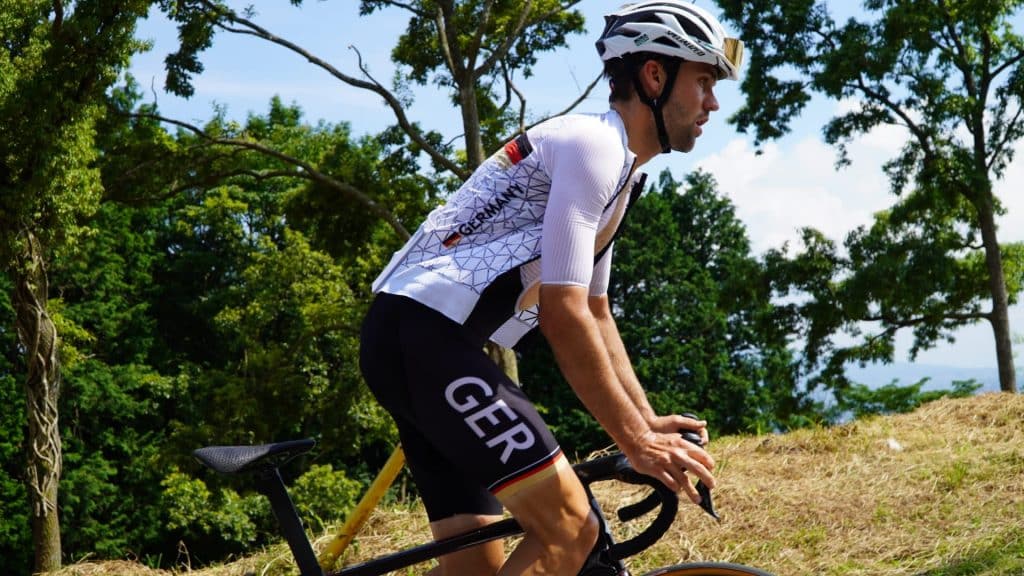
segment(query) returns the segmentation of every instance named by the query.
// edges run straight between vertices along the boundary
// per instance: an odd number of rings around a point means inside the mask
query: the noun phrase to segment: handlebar
[[[678,510],[678,495],[657,479],[640,473],[633,469],[624,454],[619,453],[578,464],[574,468],[579,478],[589,488],[590,483],[607,480],[616,480],[632,484],[640,484],[649,486],[654,490],[641,501],[626,506],[616,511],[620,521],[627,522],[637,519],[660,506],[658,514],[649,526],[641,533],[629,540],[615,544],[609,550],[609,555],[617,561],[637,553],[651,546],[660,539],[670,527]],[[699,506],[715,519],[721,521],[714,508],[710,489],[699,479],[695,487],[701,499]],[[681,430],[680,434],[686,440],[698,446],[704,445],[700,435],[688,430]],[[695,419],[695,415],[687,413],[683,415]]]
[[[644,531],[627,541],[616,543],[609,548],[608,553],[612,559],[619,560],[633,555],[655,544],[673,524],[678,508],[678,498],[675,492],[656,479],[642,474],[634,470],[624,455],[619,453],[578,464],[574,468],[581,481],[587,486],[594,482],[616,480],[631,484],[646,485],[655,490],[642,502],[649,502],[650,506],[645,510],[629,519],[633,519],[661,504],[661,507],[656,517]],[[618,512],[622,519],[622,509]],[[629,509],[635,505],[623,509]]]
[[[617,511],[618,518],[624,522],[633,520],[651,511],[662,502],[661,496],[656,492],[648,495],[645,499],[627,506]],[[714,509],[711,490],[699,479],[695,487],[701,499],[699,504],[702,509],[716,520],[722,521]],[[699,446],[702,444],[700,436],[690,431],[681,431],[681,436],[688,441]]]

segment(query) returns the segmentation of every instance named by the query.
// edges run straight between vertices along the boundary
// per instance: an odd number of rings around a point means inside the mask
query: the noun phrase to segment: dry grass
[[[1024,576],[1024,395],[989,394],[963,400],[940,400],[907,415],[872,418],[833,428],[804,430],[780,436],[732,437],[716,440],[712,449],[718,463],[716,505],[724,521],[719,525],[694,506],[684,506],[674,527],[656,546],[629,563],[636,575],[656,566],[699,560],[731,561],[758,566],[781,576],[823,575],[842,576]],[[427,540],[428,530],[420,510],[390,509],[376,512],[345,560],[348,564]],[[231,564],[187,572],[202,576],[272,575],[289,573],[287,549],[278,547]],[[69,566],[59,576],[167,576],[172,573],[150,570],[135,564],[119,562]],[[605,483],[595,489],[608,509],[637,499],[634,490]],[[616,527],[617,532],[627,533],[631,527]],[[330,537],[324,536],[316,544],[325,545]]]

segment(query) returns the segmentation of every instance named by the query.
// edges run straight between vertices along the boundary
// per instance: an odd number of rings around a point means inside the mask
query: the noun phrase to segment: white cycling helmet
[[[724,29],[715,17],[705,10],[693,4],[679,0],[648,0],[632,4],[625,5],[616,12],[605,16],[606,24],[604,30],[596,44],[599,55],[605,61],[634,53],[655,53],[690,61],[702,62],[716,66],[719,70],[721,78],[738,79],[738,70],[742,64],[743,42],[726,36]]]

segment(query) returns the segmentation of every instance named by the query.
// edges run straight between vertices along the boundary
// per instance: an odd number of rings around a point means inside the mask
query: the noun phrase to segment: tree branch
[[[1010,67],[1020,62],[1024,57],[1024,52],[1020,52],[1022,53],[1018,53],[1016,57],[1012,58],[997,68],[993,71],[992,76],[994,78]]]
[[[407,10],[415,15],[420,17],[425,18],[429,16],[425,11],[420,10],[413,5],[404,2],[400,2],[395,0],[386,0],[384,3],[387,5],[396,7]]]
[[[891,99],[880,92],[868,86],[865,82],[862,76],[858,76],[856,84],[851,86],[859,90],[867,96],[881,104],[905,122],[906,127],[915,135],[924,150],[926,157],[930,158],[934,154],[927,133],[913,121],[911,117],[896,103]]]
[[[971,314],[953,313],[948,313],[937,316],[922,316],[903,319],[894,318],[890,315],[866,316],[860,319],[861,321],[882,322],[889,324],[891,327],[886,329],[887,332],[896,330],[902,328],[910,328],[926,322],[938,319],[964,321],[989,320],[992,314],[980,312]]]
[[[449,29],[448,23],[454,16],[454,8],[449,1],[438,2],[435,18],[435,24],[438,30],[438,36],[444,57],[457,83],[460,84],[466,73],[467,65],[472,69],[473,63],[465,63],[458,44],[458,39],[454,32]]]
[[[544,21],[557,13],[580,3],[580,0],[572,0],[530,20],[526,20],[533,0],[526,0],[514,32],[505,37],[505,41],[493,52],[483,62],[473,73],[475,78],[479,78],[494,68],[500,59],[504,59],[516,38],[520,37],[525,28]]]
[[[520,17],[514,30],[507,34],[505,38],[496,50],[490,54],[486,60],[478,67],[473,70],[473,78],[475,80],[490,72],[499,60],[504,59],[511,47],[514,41],[519,37],[526,26],[529,14],[532,8],[532,0],[525,0]]]
[[[1019,135],[1021,131],[1021,119],[1024,112],[1024,106],[1019,106],[1012,120],[1004,124],[1002,136],[998,142],[993,147],[991,156],[989,160],[986,164],[986,171],[991,171],[997,159],[1004,154],[1007,147],[1012,141],[1015,135]]]
[[[954,65],[960,70],[964,77],[964,85],[969,95],[976,98],[979,96],[977,80],[971,70],[967,55],[967,51],[957,31],[946,1],[942,0],[939,3],[950,37],[956,47],[958,59],[954,59]]]
[[[487,28],[490,22],[491,15],[495,0],[487,0],[484,6],[480,25],[479,25],[470,45],[470,51],[474,60],[479,53],[481,44]]]
[[[238,169],[222,172],[209,174],[199,180],[180,185],[170,190],[169,197],[188,189],[197,186],[209,186],[225,179],[240,176],[248,176],[258,181],[262,181],[280,177],[296,178],[296,177],[310,180],[314,179],[302,170],[265,170]]]
[[[555,114],[542,119],[526,127],[527,130],[548,119],[569,113],[585,100],[602,79],[603,73],[599,73],[591,83],[587,87],[582,94],[567,107],[561,111]]]
[[[502,68],[506,89],[506,103],[502,106],[503,110],[510,102],[511,98],[510,92],[514,92],[520,102],[519,111],[519,132],[523,134],[526,130],[525,122],[526,102],[525,97],[512,80],[511,74],[503,61]]]
[[[416,127],[409,121],[401,104],[397,97],[370,76],[363,64],[361,54],[352,46],[358,57],[360,70],[369,78],[369,82],[348,75],[338,70],[330,64],[301,47],[286,39],[277,36],[256,24],[233,13],[212,4],[205,0],[200,0],[207,6],[225,20],[241,25],[244,29],[234,28],[221,22],[216,23],[219,27],[229,32],[255,36],[281,46],[299,55],[343,82],[352,86],[374,92],[381,96],[391,108],[402,130],[438,164],[464,180],[470,176],[468,172],[443,154],[428,142]]]
[[[54,19],[52,27],[52,30],[55,36],[59,36],[61,34],[64,17],[64,8],[62,0],[53,0]]]
[[[131,116],[155,120],[184,128],[210,143],[251,150],[299,168],[293,176],[306,178],[333,189],[360,202],[372,212],[389,224],[396,233],[404,240],[410,237],[408,232],[392,213],[384,208],[362,191],[348,183],[336,179],[320,171],[309,163],[254,141],[232,138],[223,138],[210,135],[200,128],[189,123],[153,114],[132,113]]]

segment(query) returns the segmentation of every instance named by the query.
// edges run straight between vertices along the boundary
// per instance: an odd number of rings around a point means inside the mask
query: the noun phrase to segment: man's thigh
[[[386,405],[395,417],[411,468],[433,521],[458,513],[500,514],[498,505],[481,507],[471,502],[481,502],[480,496],[472,496],[469,508],[461,504],[438,513],[436,503],[454,499],[474,489],[494,495],[516,490],[554,474],[556,462],[564,461],[560,448],[529,398],[483,351],[483,340],[437,312],[407,299],[392,297],[386,301],[393,307],[391,320],[397,328],[387,340],[376,343],[377,350],[389,350],[394,355],[378,371],[385,376],[371,386],[389,401]]]

